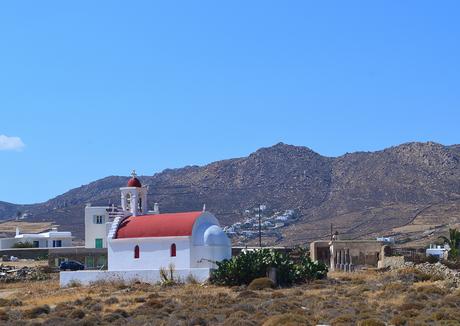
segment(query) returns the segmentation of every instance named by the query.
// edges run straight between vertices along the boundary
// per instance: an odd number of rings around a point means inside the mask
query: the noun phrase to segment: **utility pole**
[[[333,238],[333,225],[331,222],[330,229],[330,239],[332,242]]]
[[[259,204],[259,215],[258,213],[259,217],[259,247],[262,248],[261,233],[261,204]]]

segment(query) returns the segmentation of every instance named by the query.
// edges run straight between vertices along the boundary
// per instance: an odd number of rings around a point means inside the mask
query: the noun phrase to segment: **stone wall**
[[[381,242],[373,240],[337,240],[332,242],[330,248],[331,252],[330,265],[331,270],[341,270],[350,271],[367,267],[377,267],[381,256],[382,244]]]
[[[377,268],[379,260],[383,257],[382,242],[374,240],[335,240],[331,241],[315,241],[310,244],[310,256],[312,260],[326,263],[331,271],[338,270],[350,271],[367,267],[373,267]]]
[[[384,256],[378,263],[378,268],[401,268],[405,266],[405,260],[404,256],[392,256],[388,257]]]

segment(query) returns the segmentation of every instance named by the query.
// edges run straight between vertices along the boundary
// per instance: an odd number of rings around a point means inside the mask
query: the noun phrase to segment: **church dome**
[[[130,179],[129,180],[127,184],[127,187],[140,187],[138,188],[142,187],[141,183],[137,177],[133,177]]]
[[[204,244],[210,246],[229,246],[231,245],[230,241],[228,237],[222,229],[222,228],[217,225],[213,225],[209,227],[208,227],[204,233]]]

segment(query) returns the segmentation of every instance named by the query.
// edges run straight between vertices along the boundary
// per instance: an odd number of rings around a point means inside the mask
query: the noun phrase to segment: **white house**
[[[19,228],[16,228],[16,233],[15,237],[11,238],[4,238],[0,239],[0,249],[7,249],[12,248],[15,244],[20,243],[29,243],[35,248],[45,248],[68,247],[72,247],[72,236],[71,232],[63,231],[58,231],[56,226],[49,231],[40,233],[35,233],[21,234]]]
[[[440,259],[447,259],[448,257],[448,253],[450,250],[450,249],[449,245],[445,244],[444,246],[438,245],[434,245],[430,244],[430,247],[426,249],[426,256],[434,256]]]
[[[210,276],[211,269],[216,267],[216,262],[231,257],[231,242],[220,226],[218,221],[214,215],[204,210],[200,211],[160,214],[157,204],[152,212],[147,210],[147,188],[142,186],[134,171],[132,177],[128,182],[127,186],[120,188],[121,194],[121,208],[114,216],[113,221],[101,220],[98,216],[109,216],[104,214],[107,208],[87,207],[88,214],[85,213],[85,224],[88,228],[92,227],[99,227],[98,232],[91,230],[85,235],[87,246],[98,245],[97,239],[101,239],[104,246],[104,237],[100,237],[104,230],[102,226],[105,221],[108,232],[105,238],[108,252],[108,271],[92,271],[60,272],[60,286],[65,286],[72,281],[77,281],[83,284],[88,284],[97,280],[120,279],[125,281],[138,280],[151,283],[160,281],[160,269],[173,266],[175,276],[184,279],[190,275],[202,282]]]
[[[110,213],[113,207],[107,206],[91,206],[91,204],[87,204],[85,208],[85,248],[107,248],[107,234],[110,227],[112,218],[111,219]]]

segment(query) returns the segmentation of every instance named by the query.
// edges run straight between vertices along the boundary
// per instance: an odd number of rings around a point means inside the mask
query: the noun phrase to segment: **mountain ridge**
[[[325,224],[332,223],[352,237],[381,232],[389,233],[412,219],[415,212],[428,205],[455,205],[460,199],[460,145],[444,145],[432,142],[409,142],[377,151],[348,153],[335,157],[322,156],[309,148],[281,143],[259,149],[245,157],[226,159],[199,166],[194,165],[173,169],[166,169],[151,176],[140,176],[141,182],[149,187],[149,205],[159,201],[161,210],[166,212],[201,209],[203,203],[216,214],[225,226],[243,220],[245,211],[261,203],[267,204],[274,211],[292,209],[298,212],[300,219],[284,231],[282,240],[267,238],[268,243],[295,243],[293,238],[308,238],[324,236],[328,228]],[[52,220],[74,232],[77,237],[83,237],[83,207],[88,201],[95,205],[119,204],[119,187],[126,183],[129,177],[109,176],[68,191],[43,203],[22,205],[0,202],[0,219],[11,218],[18,211],[29,213],[28,221]],[[440,217],[441,222],[458,223],[457,219],[451,219]],[[369,219],[377,224],[367,223]]]

